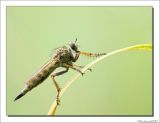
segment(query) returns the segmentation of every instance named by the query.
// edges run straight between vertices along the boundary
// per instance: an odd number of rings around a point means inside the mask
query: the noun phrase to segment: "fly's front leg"
[[[74,64],[73,65],[73,66],[81,68],[81,69],[85,67],[86,66],[82,66]],[[92,69],[90,68],[86,69],[92,72]]]
[[[56,88],[57,92],[57,105],[60,105],[60,101],[59,97],[61,90],[58,84],[54,78],[57,76],[61,75],[67,72],[68,72],[68,68],[67,66],[66,70],[61,71],[56,73],[52,73],[51,76],[52,79]]]
[[[80,51],[80,54],[85,56],[92,57],[98,57],[104,55],[106,55],[106,53],[92,53],[84,52]]]
[[[69,68],[70,68],[79,72],[79,74],[80,72],[83,77],[84,74],[80,69],[76,68],[73,64],[69,64],[63,63],[63,66]]]

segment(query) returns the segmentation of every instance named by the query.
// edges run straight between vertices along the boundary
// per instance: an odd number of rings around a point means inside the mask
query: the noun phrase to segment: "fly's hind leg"
[[[57,98],[56,96],[57,101],[57,105],[60,105],[60,101],[59,97],[61,90],[58,84],[54,78],[57,76],[61,75],[69,71],[67,70],[70,68],[65,68],[67,69],[56,73],[52,73],[51,76],[52,79],[57,91]]]

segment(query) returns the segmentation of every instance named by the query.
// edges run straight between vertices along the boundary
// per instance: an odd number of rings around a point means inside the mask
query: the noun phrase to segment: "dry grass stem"
[[[117,53],[124,52],[122,51],[137,50],[146,50],[151,51],[152,49],[152,44],[138,44],[140,45],[136,45],[120,49],[116,50],[112,52],[108,53],[107,54],[100,57],[99,57],[87,65],[82,69],[82,72],[84,72],[89,68],[91,67],[98,62],[108,57]],[[65,91],[68,89],[71,84],[74,84],[72,83],[82,75],[78,73],[77,73],[72,79],[68,81],[64,88],[61,90],[60,97],[61,98]],[[56,99],[55,99],[52,105],[49,110],[48,115],[53,116],[54,116],[57,108],[57,104]]]

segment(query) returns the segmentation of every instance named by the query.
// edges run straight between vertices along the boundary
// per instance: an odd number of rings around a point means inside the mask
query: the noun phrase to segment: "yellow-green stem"
[[[106,54],[106,55],[100,57],[96,59],[87,65],[82,69],[82,72],[84,72],[89,68],[98,62],[104,59],[105,58],[106,58],[117,53],[124,52],[122,51],[135,50],[146,50],[151,51],[152,49],[152,44],[138,44],[140,45],[136,45],[120,49],[114,51]],[[60,94],[59,97],[61,98],[64,93],[73,82],[81,76],[81,74],[77,73],[70,81],[69,80],[63,89],[62,89]],[[53,116],[55,115],[56,110],[58,106],[57,105],[56,98],[49,110],[48,115]]]

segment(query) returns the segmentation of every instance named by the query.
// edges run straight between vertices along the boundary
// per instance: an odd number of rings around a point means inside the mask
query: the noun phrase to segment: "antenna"
[[[77,42],[77,38],[76,37],[75,44]]]

